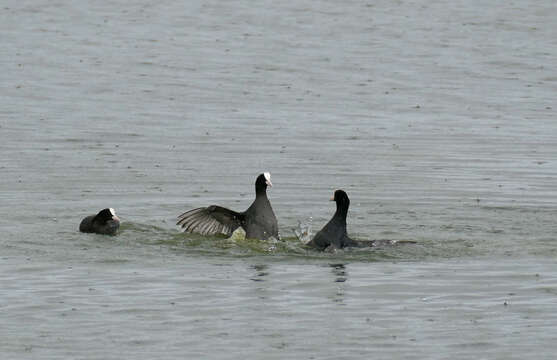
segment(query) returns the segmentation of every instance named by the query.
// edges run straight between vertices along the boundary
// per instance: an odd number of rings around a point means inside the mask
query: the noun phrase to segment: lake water
[[[557,8],[553,1],[356,1],[238,2],[7,1],[0,7],[0,229],[0,351],[3,359],[496,359],[553,359],[557,348],[557,103]],[[176,216],[191,208],[216,204],[243,211],[252,202],[255,176],[270,170],[274,187],[267,192],[278,218],[282,242],[236,241],[181,234],[175,226]],[[347,230],[355,239],[412,240],[418,244],[319,253],[305,249],[293,234],[300,223],[316,232],[332,215],[335,205],[328,201],[336,187],[346,190],[351,199]],[[123,221],[117,238],[77,232],[81,218],[112,206]]]

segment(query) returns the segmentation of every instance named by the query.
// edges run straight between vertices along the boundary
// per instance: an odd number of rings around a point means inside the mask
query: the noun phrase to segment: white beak
[[[265,171],[264,176],[266,180],[266,184],[270,187],[272,187],[272,181],[271,183],[270,173]]]

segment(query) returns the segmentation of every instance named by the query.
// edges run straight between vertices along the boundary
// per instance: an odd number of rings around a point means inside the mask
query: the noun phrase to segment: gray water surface
[[[557,238],[557,123],[555,98],[557,93],[557,9],[552,1],[418,1],[400,1],[194,2],[6,1],[0,8],[0,230],[0,352],[5,359],[184,359],[285,359],[479,359],[552,359],[557,347]],[[255,176],[270,170],[274,186],[268,193],[278,218],[282,242],[237,241],[181,234],[175,226],[176,216],[190,208],[215,204],[243,211],[252,201]],[[299,223],[316,231],[333,215],[335,205],[328,200],[337,187],[346,190],[351,199],[347,230],[355,239],[413,241],[417,244],[319,253],[305,249],[293,234]],[[123,222],[117,238],[77,232],[80,219],[105,207],[114,207]]]

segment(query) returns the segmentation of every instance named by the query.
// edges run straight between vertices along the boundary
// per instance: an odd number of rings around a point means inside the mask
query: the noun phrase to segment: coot
[[[79,228],[80,232],[91,233],[95,233],[109,235],[115,235],[120,225],[120,219],[117,217],[113,208],[105,208],[95,215],[88,216],[81,221]]]
[[[329,199],[336,202],[336,211],[331,219],[314,237],[314,238],[306,244],[319,250],[324,250],[328,248],[333,248],[340,249],[348,247],[370,247],[377,246],[376,241],[361,241],[351,239],[347,234],[347,228],[346,219],[350,201],[345,191],[341,190],[335,190],[333,198]]]
[[[266,172],[257,177],[255,184],[255,191],[256,195],[255,199],[249,208],[243,212],[237,212],[220,206],[214,205],[207,207],[198,208],[185,212],[178,217],[177,225],[181,226],[184,232],[193,233],[198,233],[204,235],[210,235],[223,234],[229,236],[240,226],[245,230],[247,238],[254,238],[266,240],[271,237],[278,239],[279,237],[277,220],[266,193],[267,186],[272,187],[270,173]]]

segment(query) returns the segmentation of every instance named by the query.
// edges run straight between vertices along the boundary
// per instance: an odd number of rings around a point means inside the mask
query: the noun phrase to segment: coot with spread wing
[[[229,236],[240,226],[245,230],[247,238],[254,238],[266,240],[271,237],[279,238],[277,218],[274,213],[266,193],[267,186],[272,187],[270,173],[266,172],[258,176],[255,183],[255,191],[256,195],[255,199],[249,208],[243,212],[237,212],[220,206],[214,205],[207,207],[197,208],[186,212],[179,216],[177,225],[181,226],[184,232],[193,233],[198,233],[204,235],[212,235],[223,234]]]

